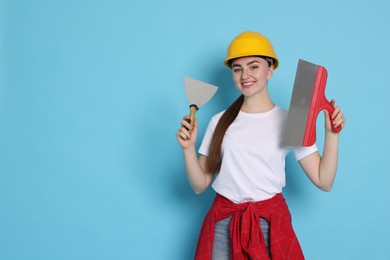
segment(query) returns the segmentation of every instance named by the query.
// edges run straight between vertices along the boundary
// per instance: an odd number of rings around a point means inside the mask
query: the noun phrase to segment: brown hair
[[[244,96],[242,95],[235,100],[227,109],[223,114],[220,119],[213,134],[212,141],[211,141],[209,153],[207,163],[207,171],[211,173],[216,173],[220,171],[222,160],[222,154],[221,147],[224,136],[226,131],[232,123],[236,118],[240,110],[244,100]]]

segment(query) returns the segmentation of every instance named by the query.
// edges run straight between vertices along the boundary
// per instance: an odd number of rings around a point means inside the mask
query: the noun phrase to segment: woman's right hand
[[[185,116],[181,122],[181,126],[180,127],[176,133],[176,137],[182,149],[186,149],[194,145],[195,145],[196,141],[198,127],[197,126],[198,122],[196,118],[193,127],[191,127],[190,123],[186,122],[189,118],[189,116]]]

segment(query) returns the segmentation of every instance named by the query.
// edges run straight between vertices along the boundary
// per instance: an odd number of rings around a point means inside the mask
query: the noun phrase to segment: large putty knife
[[[325,90],[327,78],[327,70],[323,67],[300,59],[298,65],[287,119],[284,140],[284,145],[289,146],[310,146],[314,144],[316,140],[316,122],[319,112],[325,109],[331,115],[335,109],[332,103],[327,100],[325,96]],[[335,133],[341,131],[341,126],[336,128],[332,125],[332,129]]]
[[[190,103],[190,108],[189,123],[193,126],[195,119],[195,114],[199,109],[202,106],[210,100],[214,95],[218,89],[218,87],[209,84],[186,76],[184,80],[186,93],[188,99]]]

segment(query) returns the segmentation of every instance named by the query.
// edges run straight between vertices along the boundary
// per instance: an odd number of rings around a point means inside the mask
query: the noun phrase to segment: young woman
[[[268,83],[279,63],[272,46],[268,39],[259,33],[249,31],[239,34],[229,45],[225,64],[231,68],[233,80],[241,95],[228,109],[212,117],[200,147],[198,157],[195,147],[198,127],[196,119],[193,127],[187,122],[188,116],[184,117],[176,135],[183,152],[188,180],[195,193],[200,194],[210,185],[215,174],[215,179],[212,185],[217,194],[214,202],[203,223],[198,242],[195,259],[305,259],[291,224],[291,216],[282,193],[285,182],[285,158],[289,150],[293,151],[297,160],[310,180],[321,190],[330,191],[334,181],[337,167],[339,134],[332,131],[331,122],[337,127],[345,124],[345,119],[338,105],[330,116],[325,110],[325,141],[322,156],[318,153],[317,146],[305,147],[283,147],[281,144],[288,112],[273,103],[268,92]]]

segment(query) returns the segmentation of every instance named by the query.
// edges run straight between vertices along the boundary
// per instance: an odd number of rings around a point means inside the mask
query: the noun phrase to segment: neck
[[[263,95],[265,96],[261,96],[245,97],[244,100],[243,104],[241,107],[241,111],[248,113],[261,113],[266,112],[272,110],[275,106],[275,104],[273,103],[268,95]]]

